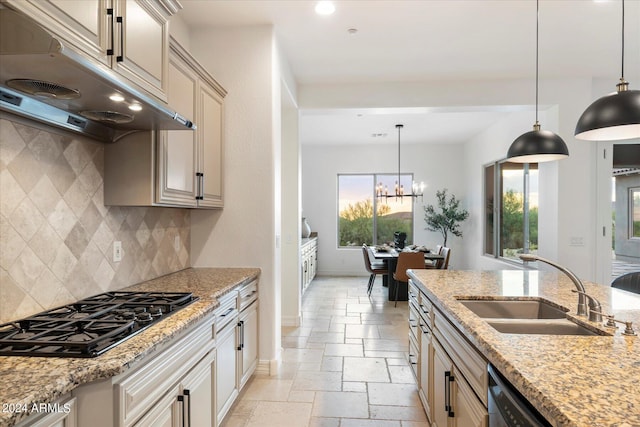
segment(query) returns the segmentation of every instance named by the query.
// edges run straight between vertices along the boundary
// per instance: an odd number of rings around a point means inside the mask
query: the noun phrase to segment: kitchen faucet
[[[519,256],[522,260],[527,262],[536,261],[540,261],[550,265],[560,270],[568,276],[574,284],[578,292],[578,302],[577,315],[582,316],[587,316],[587,306],[585,302],[587,294],[583,284],[575,274],[568,269],[549,260],[533,254],[520,254]],[[589,308],[595,309],[595,306],[591,307]]]

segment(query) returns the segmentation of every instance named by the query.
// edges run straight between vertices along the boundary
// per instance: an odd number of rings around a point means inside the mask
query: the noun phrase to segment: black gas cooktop
[[[48,310],[27,318],[0,325],[0,355],[13,356],[69,357],[87,358],[98,356],[162,319],[197,300],[191,293],[137,292],[108,292],[84,299],[75,303]]]

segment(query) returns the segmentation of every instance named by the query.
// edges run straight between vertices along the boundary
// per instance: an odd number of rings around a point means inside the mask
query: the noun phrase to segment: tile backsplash
[[[5,119],[0,119],[0,324],[108,290],[113,290],[190,267],[190,210],[184,209],[149,207],[116,207],[103,205],[103,145],[84,138],[53,133]],[[122,241],[123,261],[113,263],[113,241]]]

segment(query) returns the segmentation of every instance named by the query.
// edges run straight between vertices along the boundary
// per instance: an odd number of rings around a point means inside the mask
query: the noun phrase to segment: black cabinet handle
[[[107,50],[107,55],[109,56],[113,56],[114,52],[114,30],[115,32],[114,25],[114,12],[113,8],[108,8],[107,10],[107,14],[110,18],[110,30],[111,34],[110,41],[110,46]]]
[[[237,325],[240,329],[239,333],[240,335],[239,346],[238,344],[237,350],[240,351],[244,348],[244,321],[239,321]]]
[[[197,171],[196,175],[197,179],[196,200],[203,200],[204,188],[204,174]]]
[[[191,403],[190,390],[188,389],[184,389],[183,392],[184,398],[187,398],[187,408],[188,418],[188,422],[187,427],[191,427]],[[183,427],[184,425],[184,418],[183,420]]]
[[[124,29],[123,18],[122,16],[118,16],[117,18],[116,16],[116,22],[121,25],[120,26],[120,55],[117,56],[116,59],[117,62],[121,62],[123,61],[124,49]]]
[[[449,417],[454,417],[454,413],[453,408],[451,404],[451,384],[454,380],[454,377],[450,371],[446,371],[445,374],[445,411],[447,411]]]

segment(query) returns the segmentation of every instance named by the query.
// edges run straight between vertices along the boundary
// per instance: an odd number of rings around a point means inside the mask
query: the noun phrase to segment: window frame
[[[634,197],[634,193],[640,195],[640,187],[629,187],[628,190],[628,240],[640,240],[640,235],[635,235],[634,218],[635,209],[634,202],[635,202]],[[640,207],[638,207],[638,208],[640,212]]]
[[[501,177],[502,177],[503,165],[507,163],[514,163],[505,158],[489,163],[483,165],[483,212],[484,216],[483,221],[483,244],[482,251],[483,255],[518,265],[524,265],[524,262],[518,258],[513,258],[502,256],[502,225],[503,189]],[[531,165],[536,165],[535,169],[539,171],[539,165],[535,163],[522,163],[523,179],[523,253],[530,253],[531,248],[530,229],[530,177]],[[492,252],[487,251],[489,218],[488,217],[490,212],[492,216],[491,245]],[[488,210],[488,184],[490,184],[493,198],[491,200],[493,204],[492,208]],[[492,181],[487,175],[487,171],[493,168]]]

